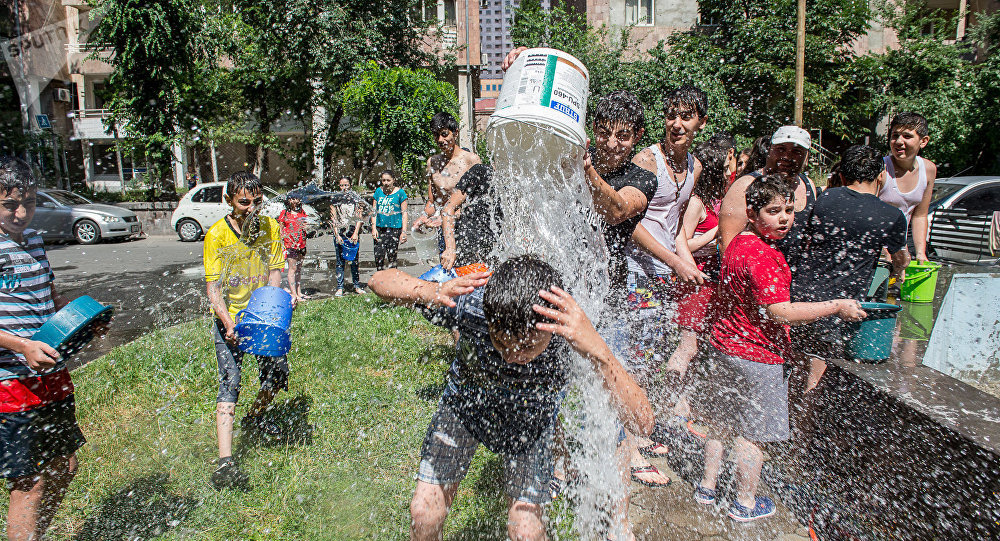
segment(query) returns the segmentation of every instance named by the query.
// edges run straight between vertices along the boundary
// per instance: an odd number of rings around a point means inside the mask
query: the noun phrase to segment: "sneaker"
[[[343,297],[344,293],[343,289],[337,289],[335,293],[335,297]]]
[[[211,483],[218,491],[227,488],[246,488],[249,483],[249,479],[247,475],[241,471],[235,461],[230,457],[226,457],[219,460],[219,466],[211,476]]]
[[[263,416],[256,416],[246,415],[241,421],[241,428],[248,432],[253,431],[269,437],[277,437],[282,435],[281,427],[273,421]]]
[[[716,499],[716,490],[712,489],[708,489],[698,484],[696,484],[694,495],[695,501],[701,504],[709,505],[714,503]]]
[[[757,496],[754,508],[752,509],[746,507],[734,500],[728,512],[729,517],[738,522],[749,522],[767,517],[776,513],[776,507],[774,503],[770,498],[763,496]]]

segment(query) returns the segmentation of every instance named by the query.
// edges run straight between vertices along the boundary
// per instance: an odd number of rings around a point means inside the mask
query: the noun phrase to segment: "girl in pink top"
[[[695,186],[682,220],[676,243],[686,243],[696,265],[708,278],[704,284],[678,284],[680,296],[676,320],[680,330],[680,343],[665,365],[669,382],[674,383],[676,392],[680,395],[680,384],[698,350],[698,336],[709,330],[715,298],[716,282],[720,265],[720,256],[717,243],[718,221],[718,210],[728,182],[728,172],[735,162],[735,139],[727,134],[716,134],[695,149],[694,154],[702,164],[703,168],[700,180]],[[674,413],[686,418],[690,413],[690,408],[684,396],[678,396]]]

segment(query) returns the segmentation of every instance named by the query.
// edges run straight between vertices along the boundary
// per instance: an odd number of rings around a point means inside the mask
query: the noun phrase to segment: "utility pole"
[[[805,0],[798,0],[797,19],[796,65],[795,82],[794,124],[802,127],[803,119],[804,81],[805,34],[805,21],[806,7]]]

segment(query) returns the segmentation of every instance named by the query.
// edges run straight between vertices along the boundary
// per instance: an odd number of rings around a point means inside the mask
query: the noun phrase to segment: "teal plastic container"
[[[888,359],[891,353],[896,316],[901,307],[893,304],[869,302],[862,302],[860,307],[868,313],[867,318],[860,322],[854,322],[848,323],[848,335],[847,353],[852,359],[860,361],[879,362]]]
[[[98,323],[107,323],[113,315],[113,308],[102,304],[88,296],[84,295],[70,302],[55,314],[35,332],[31,339],[45,343],[57,350],[64,359],[78,351],[93,339],[93,326]]]
[[[290,328],[292,314],[291,295],[279,287],[266,286],[253,290],[247,308],[238,312],[235,330],[239,338],[238,346],[242,351],[256,355],[275,357],[287,354],[291,347]]]

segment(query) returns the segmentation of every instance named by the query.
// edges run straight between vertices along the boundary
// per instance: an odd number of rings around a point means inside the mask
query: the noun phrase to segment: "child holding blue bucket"
[[[56,350],[43,342],[32,340],[31,336],[67,302],[53,287],[53,276],[39,232],[26,228],[34,216],[37,187],[29,165],[19,158],[0,159],[0,272],[6,279],[0,289],[0,433],[0,467],[10,495],[7,519],[7,533],[10,539],[37,539],[43,537],[77,470],[76,452],[86,441],[77,423],[75,412],[74,387],[64,361]]]
[[[727,514],[737,522],[747,522],[770,516],[776,511],[772,499],[756,495],[763,459],[760,443],[783,441],[789,439],[787,361],[790,346],[788,325],[802,325],[830,315],[856,321],[866,316],[857,300],[839,299],[822,302],[790,302],[791,270],[775,243],[786,236],[792,226],[794,213],[794,193],[780,174],[757,177],[746,189],[748,227],[731,240],[723,256],[719,280],[717,317],[711,329],[712,354],[696,367],[701,381],[696,387],[693,409],[724,428],[723,432],[733,434],[736,459],[736,495]],[[694,497],[698,503],[713,504],[724,451],[722,440],[715,436],[706,441],[704,475],[695,490]]]
[[[204,262],[208,295],[215,318],[212,330],[219,370],[219,387],[216,416],[219,451],[218,467],[210,479],[216,488],[243,487],[248,483],[248,477],[239,468],[232,456],[233,425],[240,386],[243,353],[238,347],[235,318],[238,312],[247,307],[254,290],[264,286],[278,287],[281,283],[281,271],[284,267],[283,244],[279,225],[274,219],[257,214],[263,203],[261,181],[249,172],[238,172],[229,177],[224,196],[232,211],[208,230],[204,243]],[[273,357],[257,356],[260,375],[261,388],[241,423],[244,428],[269,436],[280,436],[281,428],[262,414],[280,390],[287,390],[289,367],[285,356]]]

